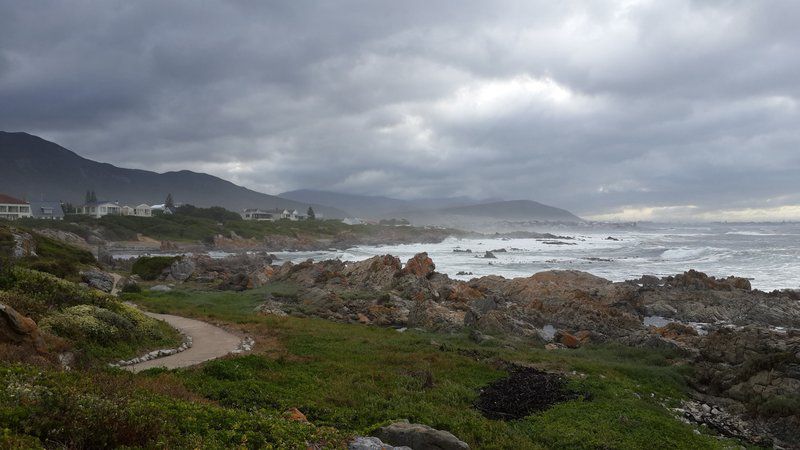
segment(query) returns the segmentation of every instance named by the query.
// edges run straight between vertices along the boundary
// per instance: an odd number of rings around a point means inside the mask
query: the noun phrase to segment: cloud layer
[[[301,187],[404,197],[467,195],[477,197],[528,198],[607,218],[664,218],[681,210],[682,217],[793,218],[800,210],[800,44],[800,3],[792,1],[748,2],[744,1],[428,2],[204,2],[202,7],[192,1],[23,2],[0,0],[0,129],[29,132],[54,140],[92,159],[159,171],[182,169],[205,171],[271,194]]]

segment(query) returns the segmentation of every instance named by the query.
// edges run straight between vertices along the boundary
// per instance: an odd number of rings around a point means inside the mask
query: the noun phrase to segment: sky
[[[406,198],[458,196],[538,200],[590,218],[609,220],[800,220],[800,2],[794,1],[461,1],[163,1],[0,1],[0,130],[29,132],[54,141],[90,159],[159,172],[184,169],[207,172],[269,194],[304,188]]]

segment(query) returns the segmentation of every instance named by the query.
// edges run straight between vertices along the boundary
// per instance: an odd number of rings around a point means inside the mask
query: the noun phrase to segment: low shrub
[[[70,307],[45,317],[39,325],[42,329],[58,336],[70,339],[80,344],[96,344],[102,346],[114,346],[124,342],[135,343],[154,341],[168,341],[171,336],[164,332],[164,327],[157,321],[149,317],[132,307],[119,303],[108,305],[108,309],[90,305],[81,305]]]
[[[181,257],[153,256],[155,257],[140,257],[134,262],[131,270],[133,274],[140,276],[144,280],[150,281],[158,279],[164,271]]]
[[[133,283],[127,283],[122,287],[121,292],[124,293],[141,293],[142,291],[141,287],[137,284]]]
[[[50,274],[14,266],[13,271],[14,279],[13,284],[7,290],[18,296],[26,297],[25,302],[28,307],[21,312],[38,321],[46,311],[83,304],[105,307],[117,300],[101,292],[83,287]]]

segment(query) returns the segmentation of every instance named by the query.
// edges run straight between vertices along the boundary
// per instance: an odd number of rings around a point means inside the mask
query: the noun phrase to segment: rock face
[[[183,282],[189,279],[194,274],[196,267],[196,265],[193,259],[184,257],[177,260],[168,268],[167,279],[168,281]]]
[[[779,332],[757,327],[746,327],[742,329],[722,328],[712,332],[698,343],[699,354],[694,364],[695,372],[693,387],[710,398],[728,398],[728,412],[751,418],[755,417],[759,426],[768,430],[780,446],[800,442],[800,331]],[[748,437],[753,442],[761,445],[770,443]]]
[[[445,431],[437,430],[426,425],[418,424],[412,424],[407,421],[399,422],[380,428],[376,434],[377,438],[386,443],[396,446],[404,446],[409,447],[415,450],[462,450],[469,449],[469,446],[449,432]]]
[[[656,283],[652,280],[636,280],[630,284],[641,285],[637,293],[643,313],[648,316],[659,316],[683,322],[715,323],[724,322],[739,326],[752,325],[800,327],[800,303],[788,292],[779,292],[770,294],[751,290],[749,280],[738,278],[716,279],[695,271],[690,271],[680,275],[665,278]]]
[[[29,233],[18,231],[13,231],[12,234],[14,242],[14,247],[12,248],[11,257],[16,258],[35,257],[37,256],[36,249],[36,243],[33,237]]]
[[[205,255],[199,255],[194,257],[181,269],[174,275],[180,278],[191,270],[193,279],[197,281],[215,284],[221,289],[239,291],[259,287],[266,283],[274,270],[271,266],[275,256],[263,253],[247,254],[235,255],[220,259],[215,259]]]
[[[587,273],[575,271],[547,271],[525,278],[508,279],[497,276],[487,276],[462,282],[438,273],[428,255],[423,253],[411,258],[403,269],[399,260],[391,255],[377,256],[360,262],[348,263],[335,260],[295,264],[287,263],[274,269],[263,282],[286,281],[302,287],[297,297],[274,299],[288,314],[301,308],[305,313],[335,320],[367,322],[381,325],[414,326],[440,330],[472,327],[484,333],[509,333],[533,337],[540,336],[543,327],[549,326],[562,331],[569,346],[576,345],[577,334],[583,332],[578,342],[628,339],[638,332],[649,333],[642,320],[647,316],[660,316],[675,322],[750,324],[800,327],[800,303],[788,294],[751,291],[746,280],[739,278],[716,279],[694,271],[663,279],[651,277],[629,282],[615,283]],[[242,289],[252,282],[252,276],[235,278],[232,287]],[[673,329],[662,338],[676,340],[679,330]]]
[[[46,351],[44,341],[35,322],[31,319],[22,315],[6,304],[0,303],[0,342],[26,346],[33,348],[37,353],[43,353]]]
[[[96,269],[90,269],[92,270],[81,271],[80,274],[82,281],[92,288],[108,293],[112,291],[114,284],[114,277],[109,273]]]

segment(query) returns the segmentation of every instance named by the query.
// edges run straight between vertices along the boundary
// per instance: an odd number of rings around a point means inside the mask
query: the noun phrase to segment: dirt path
[[[114,281],[113,282],[112,288],[110,294],[114,296],[118,296],[119,292],[119,284],[123,277],[115,273],[111,273],[111,275]]]
[[[168,369],[187,367],[224,356],[234,351],[241,342],[240,338],[220,328],[201,321],[178,316],[145,312],[143,313],[149,316],[164,321],[188,335],[192,338],[192,347],[180,353],[124,367],[124,369],[136,372],[157,367],[164,367]]]

